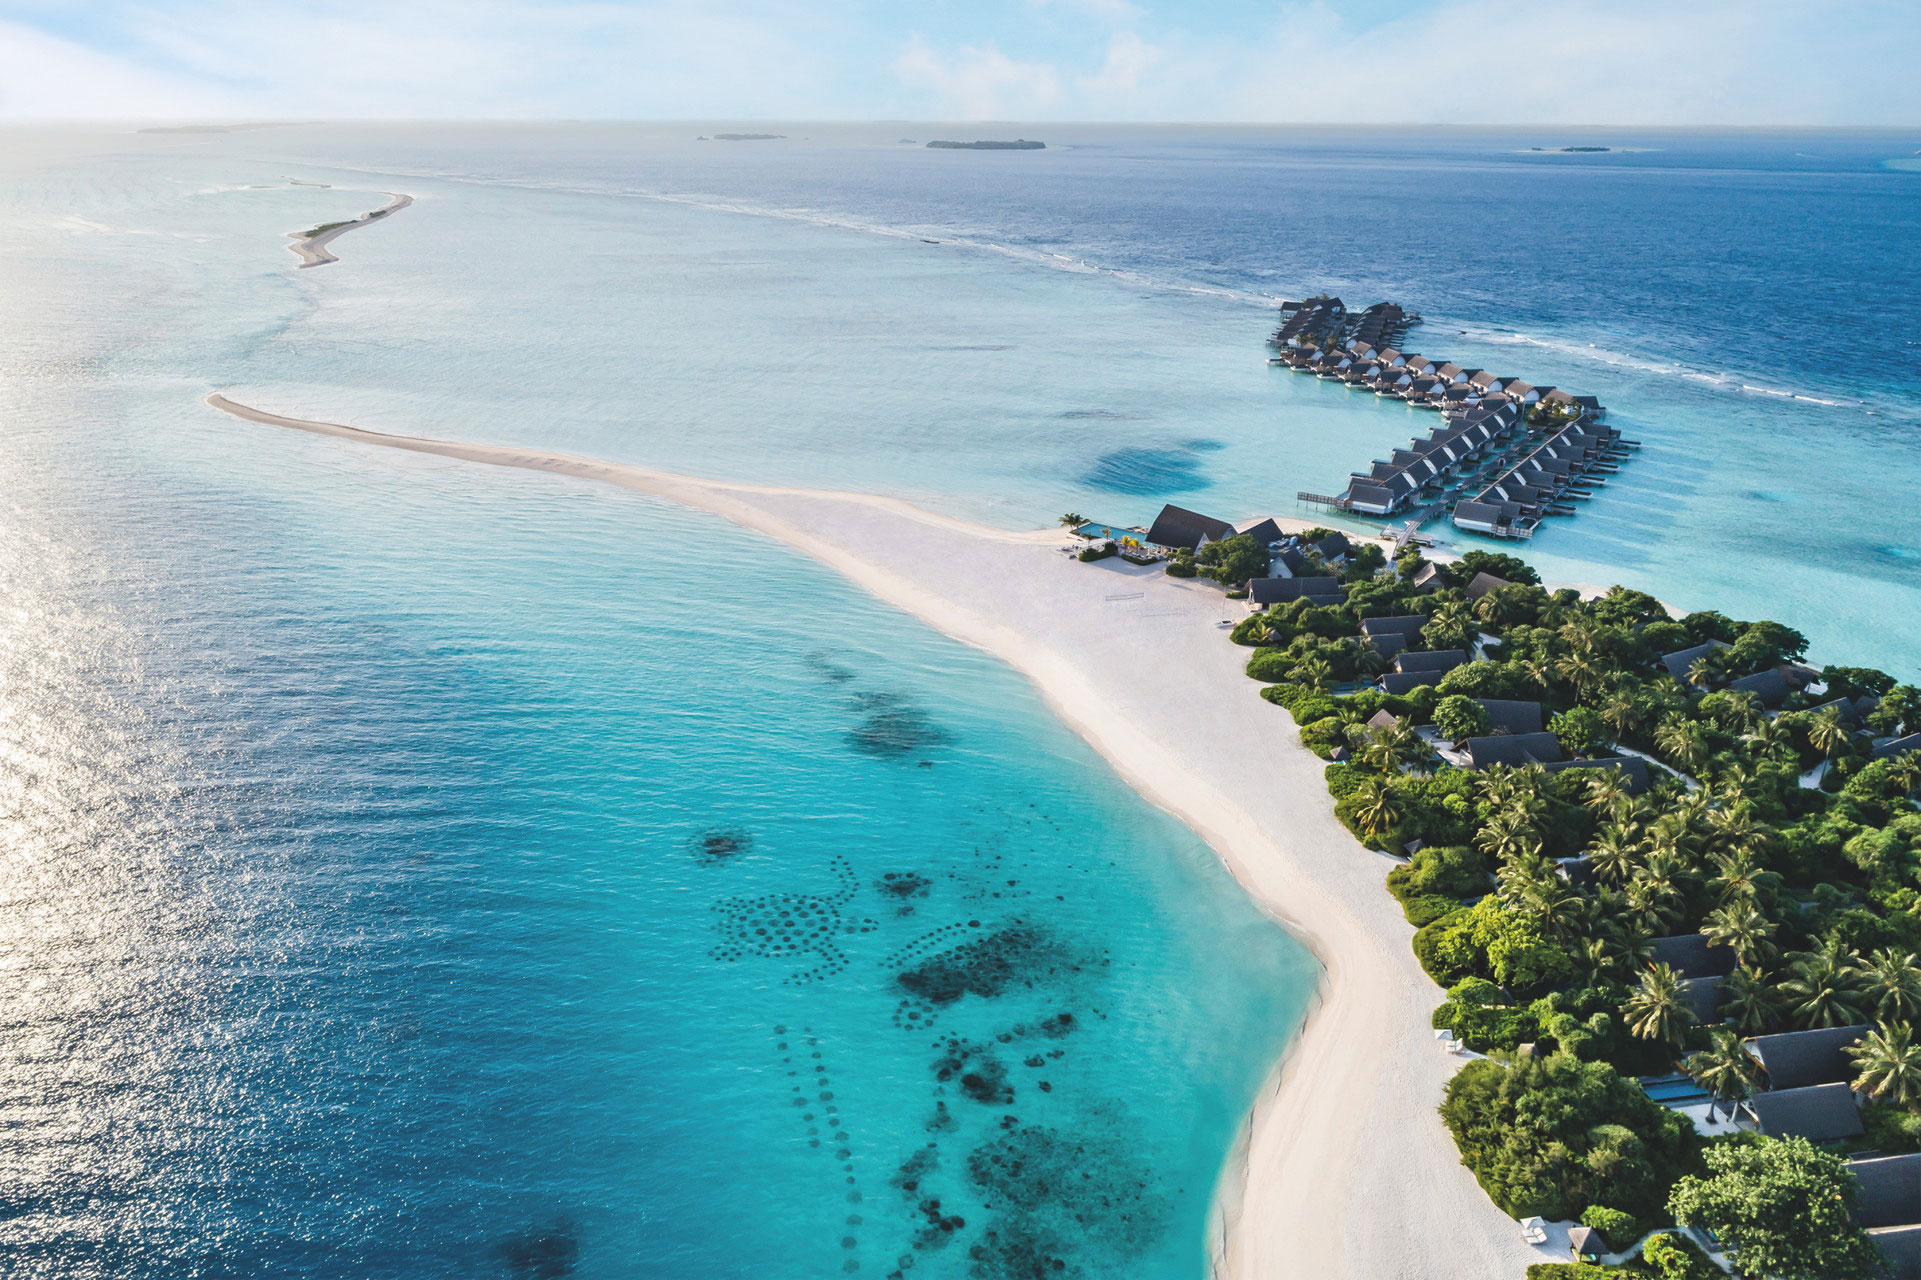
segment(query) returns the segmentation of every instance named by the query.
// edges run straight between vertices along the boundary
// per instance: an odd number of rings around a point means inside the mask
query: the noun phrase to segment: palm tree
[[[1723,655],[1725,650],[1715,649],[1703,654],[1695,660],[1688,670],[1688,683],[1703,689],[1711,688],[1722,680],[1728,668],[1728,661]]]
[[[1584,694],[1596,683],[1605,677],[1606,672],[1594,654],[1572,651],[1557,660],[1552,669],[1554,674]]]
[[[1402,720],[1391,731],[1400,766],[1410,768],[1421,774],[1429,773],[1436,760],[1433,748],[1420,734],[1410,722]]]
[[[1863,1020],[1864,1009],[1857,954],[1836,939],[1831,939],[1817,951],[1797,953],[1792,960],[1789,976],[1777,988],[1786,999],[1790,1015],[1798,1026],[1811,1029],[1855,1025]]]
[[[1519,912],[1545,920],[1556,919],[1570,896],[1566,884],[1558,874],[1554,865],[1544,857],[1537,855],[1517,856],[1503,862],[1497,875],[1498,893],[1502,901]]]
[[[1643,712],[1630,692],[1622,691],[1612,695],[1605,701],[1600,709],[1601,718],[1608,728],[1619,737],[1626,737],[1636,731],[1644,722]]]
[[[1677,714],[1671,714],[1662,721],[1655,732],[1655,744],[1660,751],[1685,771],[1694,772],[1707,757],[1707,750],[1698,728],[1694,723]]]
[[[1861,971],[1866,997],[1874,1002],[1874,1013],[1877,1021],[1911,1023],[1921,1016],[1921,963],[1914,954],[1881,947],[1872,954]]]
[[[1807,728],[1810,745],[1831,761],[1843,754],[1851,738],[1851,729],[1840,717],[1838,709],[1830,708],[1810,717]]]
[[[1068,512],[1058,517],[1058,523],[1064,526],[1076,527],[1087,522],[1086,517],[1078,513]]]
[[[1695,1021],[1694,1014],[1683,994],[1681,976],[1671,965],[1655,964],[1641,973],[1639,985],[1624,1001],[1622,1011],[1631,1033],[1640,1038],[1654,1040],[1677,1049],[1685,1042],[1687,1030]]]
[[[1854,1060],[1857,1074],[1850,1088],[1880,1101],[1890,1102],[1913,1110],[1921,1097],[1921,1045],[1914,1044],[1909,1024],[1904,1021],[1895,1021],[1871,1032],[1847,1051]]]
[[[1780,1013],[1779,1002],[1773,986],[1760,971],[1741,965],[1725,980],[1719,1012],[1743,1035],[1765,1034],[1777,1025]]]
[[[1363,637],[1352,642],[1354,653],[1354,663],[1357,673],[1364,676],[1378,675],[1385,669],[1386,660],[1372,640]]]
[[[1434,611],[1421,631],[1422,638],[1431,649],[1469,649],[1478,633],[1471,611],[1463,601],[1439,605]]]
[[[1791,744],[1791,734],[1788,728],[1777,719],[1762,719],[1742,740],[1756,756],[1771,756]]]
[[[1738,963],[1745,965],[1764,959],[1772,950],[1771,938],[1777,927],[1747,900],[1738,900],[1722,906],[1708,916],[1701,931],[1708,938],[1710,946],[1725,946],[1732,950]]]
[[[1732,1117],[1735,1104],[1747,1096],[1754,1079],[1754,1061],[1741,1043],[1740,1035],[1730,1028],[1718,1027],[1712,1031],[1709,1048],[1689,1054],[1684,1063],[1684,1072],[1699,1085],[1710,1092],[1716,1101],[1727,1103]],[[1715,1118],[1711,1105],[1709,1119]]]
[[[1394,827],[1402,817],[1398,799],[1389,786],[1379,778],[1370,778],[1354,793],[1358,801],[1356,808],[1356,821],[1365,835],[1377,836]]]
[[[1723,706],[1717,718],[1721,727],[1729,732],[1738,734],[1751,730],[1761,719],[1761,703],[1754,693],[1743,690],[1729,689],[1722,691]]]
[[[1901,787],[1904,794],[1912,794],[1921,784],[1921,751],[1906,751],[1895,757],[1887,768],[1890,781]]]
[[[1639,867],[1639,844],[1626,829],[1618,825],[1610,825],[1602,830],[1588,848],[1590,862],[1598,876],[1617,885],[1626,882]],[[1616,772],[1608,769],[1609,774]]]
[[[1399,773],[1400,759],[1392,731],[1384,727],[1373,727],[1357,724],[1349,726],[1348,739],[1355,758],[1360,763],[1383,773]]]
[[[1591,808],[1604,811],[1612,809],[1616,803],[1631,794],[1630,787],[1625,775],[1617,768],[1587,770],[1591,775],[1586,784],[1586,804]]]
[[[1331,665],[1322,657],[1316,655],[1305,658],[1288,672],[1289,678],[1294,681],[1319,690],[1327,690],[1334,683]]]
[[[1485,851],[1502,860],[1521,858],[1538,852],[1540,845],[1539,837],[1531,824],[1512,812],[1504,811],[1495,815],[1476,836],[1476,842]]]
[[[1739,848],[1714,856],[1712,861],[1718,872],[1709,882],[1719,901],[1724,904],[1739,900],[1756,901],[1764,892],[1771,892],[1782,878],[1776,873],[1762,869],[1756,863],[1753,853],[1745,848]]]

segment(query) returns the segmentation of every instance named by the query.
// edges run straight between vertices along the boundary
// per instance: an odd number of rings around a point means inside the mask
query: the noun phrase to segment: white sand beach
[[[292,242],[288,247],[301,258],[300,269],[333,263],[340,260],[327,247],[333,240],[350,231],[364,227],[412,204],[413,196],[399,193],[384,193],[392,197],[388,204],[325,230],[316,235],[293,233],[289,237]],[[299,184],[319,186],[323,184]]]
[[[1224,1174],[1216,1273],[1239,1280],[1518,1279],[1528,1263],[1554,1257],[1524,1244],[1517,1225],[1493,1206],[1463,1167],[1435,1109],[1457,1060],[1439,1051],[1427,1020],[1441,995],[1416,964],[1408,943],[1412,930],[1382,885],[1390,861],[1360,846],[1334,818],[1318,759],[1300,745],[1289,716],[1265,702],[1241,670],[1248,652],[1228,642],[1224,625],[1245,612],[1211,583],[1179,580],[1114,559],[1082,565],[1060,551],[1070,540],[1060,532],[1010,533],[935,514],[883,496],[723,483],[533,449],[438,441],[280,416],[212,394],[209,405],[251,422],[335,436],[343,440],[610,484],[716,514],[814,556],[878,597],[1007,662],[1033,680],[1056,713],[1103,755],[1134,788],[1201,834],[1262,907],[1311,947],[1326,969],[1320,1002],[1253,1112],[1241,1166]]]

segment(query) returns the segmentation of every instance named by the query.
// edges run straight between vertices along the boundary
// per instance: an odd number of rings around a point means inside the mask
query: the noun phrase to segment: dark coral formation
[[[856,694],[851,702],[864,717],[847,735],[849,743],[857,752],[882,758],[901,758],[948,741],[950,736],[927,712],[904,695],[886,692]]]
[[[739,827],[729,826],[717,826],[697,833],[688,840],[689,852],[699,861],[708,865],[720,865],[752,852],[754,845],[754,838],[751,832]]]
[[[859,883],[845,858],[833,862],[842,886],[831,895],[780,893],[725,899],[712,905],[722,942],[710,952],[716,960],[736,961],[744,957],[783,958],[819,955],[821,964],[789,975],[788,982],[814,981],[842,971],[848,960],[834,939],[842,935],[871,932],[874,921],[846,917],[841,909],[853,898]]]

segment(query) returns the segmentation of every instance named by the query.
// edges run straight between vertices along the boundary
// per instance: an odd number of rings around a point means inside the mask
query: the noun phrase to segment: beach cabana
[[[1220,541],[1235,534],[1232,524],[1170,504],[1164,506],[1146,535],[1148,542],[1170,550],[1194,550],[1208,542]]]
[[[1576,1263],[1597,1264],[1601,1257],[1609,1252],[1607,1242],[1600,1232],[1594,1228],[1578,1224],[1569,1231],[1570,1254]]]
[[[1331,563],[1344,558],[1351,553],[1352,547],[1346,536],[1338,532],[1332,532],[1309,544],[1325,561]]]
[[[1801,1137],[1813,1143],[1833,1142],[1862,1135],[1865,1131],[1848,1085],[1835,1083],[1757,1093],[1744,1103],[1763,1135],[1776,1138]]]

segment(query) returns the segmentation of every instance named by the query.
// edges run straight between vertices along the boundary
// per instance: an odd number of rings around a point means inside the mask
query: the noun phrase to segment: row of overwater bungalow
[[[1572,503],[1587,499],[1633,445],[1604,423],[1605,411],[1596,399],[1400,350],[1390,344],[1406,331],[1406,314],[1393,304],[1377,304],[1360,314],[1374,323],[1355,325],[1338,297],[1283,304],[1284,322],[1272,340],[1279,353],[1270,362],[1446,414],[1447,424],[1351,476],[1348,487],[1336,497],[1302,492],[1300,499],[1368,515],[1389,516],[1419,508],[1421,516],[1472,485],[1473,493],[1454,502],[1454,523],[1462,529],[1501,537],[1531,537],[1546,516],[1573,514]],[[1518,460],[1511,451],[1526,435],[1530,418],[1546,427],[1541,438]],[[1503,469],[1489,476],[1487,466],[1502,463]]]

